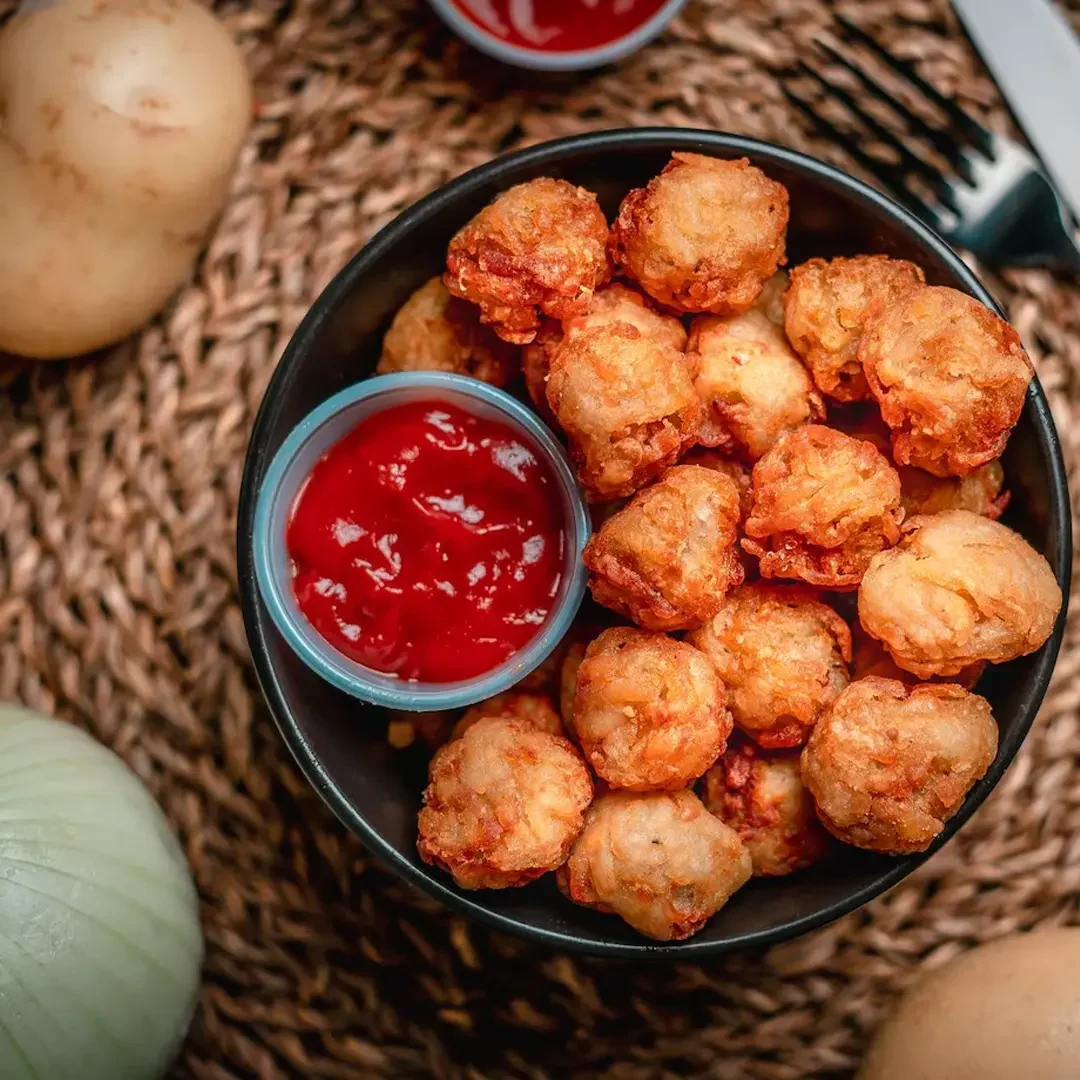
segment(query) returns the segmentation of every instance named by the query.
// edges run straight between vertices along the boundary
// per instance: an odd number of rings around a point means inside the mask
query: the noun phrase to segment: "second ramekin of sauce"
[[[316,408],[289,435],[269,466],[257,500],[253,540],[257,583],[273,622],[293,650],[326,681],[363,701],[401,710],[427,711],[465,707],[511,687],[548,657],[571,624],[585,593],[585,576],[580,556],[589,532],[589,515],[562,447],[533,412],[506,393],[477,380],[448,373],[411,372],[371,378],[342,391]]]

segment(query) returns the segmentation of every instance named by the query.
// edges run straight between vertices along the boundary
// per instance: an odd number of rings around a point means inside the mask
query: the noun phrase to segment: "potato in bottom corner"
[[[697,932],[751,876],[751,860],[736,832],[711,814],[690,790],[674,792],[611,792],[598,798],[587,813],[585,826],[556,877],[561,889],[573,902],[617,915],[642,934],[660,941],[685,939]]]

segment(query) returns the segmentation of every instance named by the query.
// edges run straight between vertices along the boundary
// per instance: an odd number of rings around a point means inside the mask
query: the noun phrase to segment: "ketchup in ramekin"
[[[367,417],[316,462],[296,499],[285,541],[293,569],[293,589],[299,609],[321,636],[339,652],[372,670],[419,682],[451,682],[475,677],[498,666],[533,640],[548,618],[560,591],[567,537],[558,484],[548,461],[508,423],[471,413],[456,404],[432,398],[395,404]]]

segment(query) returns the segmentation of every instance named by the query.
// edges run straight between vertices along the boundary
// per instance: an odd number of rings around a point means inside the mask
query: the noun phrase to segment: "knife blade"
[[[1052,0],[952,0],[955,10],[1057,188],[1076,216],[1080,220],[1080,42],[1064,14]]]

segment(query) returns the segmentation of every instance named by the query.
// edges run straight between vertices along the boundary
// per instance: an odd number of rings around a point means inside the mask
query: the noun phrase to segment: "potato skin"
[[[897,542],[903,513],[900,504],[900,483],[895,469],[870,443],[819,425],[808,425],[784,435],[755,466],[752,474],[751,509],[744,526],[743,548],[758,558],[761,576],[795,578],[819,587],[845,589],[857,587],[873,555]]]
[[[537,730],[564,737],[567,732],[551,698],[544,693],[532,692],[507,691],[479,703],[469,708],[456,723],[452,731],[451,738],[459,738],[471,727],[485,717],[515,718]]]
[[[897,681],[870,676],[849,685],[814,729],[801,757],[802,778],[814,798],[822,824],[839,840],[885,854],[904,854],[925,850],[960,806],[970,787],[985,774],[996,754],[998,734],[988,701],[953,684],[907,686]]]
[[[859,619],[864,629],[884,643],[897,665],[921,677],[952,675],[979,661],[1001,663],[1038,650],[1051,634],[1063,597],[1049,563],[1018,534],[1000,523],[961,509],[913,518],[905,524],[900,545],[873,558],[859,591]]]
[[[754,876],[783,876],[812,865],[826,853],[830,839],[817,818],[814,801],[802,781],[799,753],[767,751],[748,741],[742,740],[730,747],[704,778],[702,799],[709,811],[737,831],[751,858]]]
[[[616,264],[652,297],[677,312],[731,315],[747,310],[759,296],[764,285],[785,260],[785,241],[788,218],[788,191],[745,160],[728,161],[691,153],[675,153],[663,172],[643,188],[633,190],[624,198],[611,233],[611,252]]]
[[[694,389],[684,353],[627,323],[621,322],[582,330],[565,341],[554,356],[547,384],[548,404],[566,433],[581,483],[590,501],[602,501],[631,495],[677,459],[696,440],[703,410]]]
[[[1033,369],[1014,328],[973,298],[948,287],[919,286],[868,317],[857,352],[872,393],[880,405],[883,419],[892,429],[893,455],[898,464],[917,466],[937,476],[964,476],[999,456],[1021,412]]]
[[[522,885],[561,865],[583,824],[584,814],[594,795],[591,777],[579,754],[568,740],[537,729],[517,718],[483,717],[437,752],[430,766],[430,779],[419,816],[418,850],[424,861],[450,872],[461,889],[504,888]]]
[[[586,824],[556,878],[561,889],[573,902],[619,916],[645,936],[662,941],[686,939],[698,931],[751,876],[751,861],[736,832],[711,814],[690,790],[671,792],[612,792],[599,796],[586,814]]]
[[[925,280],[922,270],[913,263],[883,255],[858,255],[829,260],[814,258],[792,269],[784,301],[784,326],[792,346],[808,367],[818,390],[837,401],[848,402],[868,398],[870,393],[857,353],[864,323],[869,312],[879,304],[888,304]]]
[[[806,741],[817,720],[849,682],[848,665],[851,659],[851,634],[846,622],[811,590],[801,586],[754,581],[729,593],[713,620],[689,634],[687,640],[710,658],[725,688],[729,707],[736,727],[761,745],[773,749],[800,745]]]
[[[689,362],[696,372],[694,387],[707,408],[699,437],[701,444],[722,449],[726,453],[755,461],[765,454],[781,435],[807,423],[824,420],[825,406],[807,371],[786,340],[782,330],[757,306],[740,315],[727,318],[705,315],[693,319],[687,351]]]
[[[739,492],[735,482],[722,472],[695,465],[677,465],[666,470],[652,485],[640,491],[596,532],[586,546],[582,558],[590,573],[589,585],[595,600],[650,630],[685,629],[699,625],[714,615],[727,591],[744,579],[736,543],[740,514]]]
[[[623,322],[634,326],[643,334],[680,351],[685,351],[687,333],[677,318],[658,312],[651,302],[639,291],[618,281],[596,289],[584,314],[562,321],[551,319],[543,320],[535,340],[522,349],[523,367],[527,390],[535,406],[545,418],[554,419],[547,402],[547,380],[554,355],[565,339],[583,330]]]
[[[617,627],[604,631],[589,645],[577,672],[572,722],[586,759],[600,778],[613,787],[633,790],[680,789],[703,775],[724,750],[733,722],[725,707],[723,687],[707,657],[692,646],[660,634],[628,627]]]
[[[518,350],[500,339],[488,328],[481,325],[477,308],[451,295],[440,278],[436,277],[414,292],[396,314],[384,338],[382,352],[375,371],[379,374],[407,371],[432,370],[468,375],[499,387],[508,386],[519,369]]]
[[[514,186],[498,196],[454,236],[449,245],[444,281],[451,294],[479,305],[481,320],[506,341],[523,345],[535,339],[541,313],[560,320],[584,313],[595,290],[611,277],[606,248],[609,228],[594,194],[563,180],[540,178]]]

